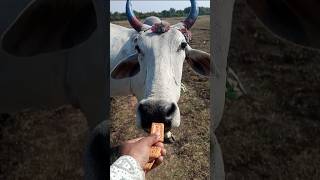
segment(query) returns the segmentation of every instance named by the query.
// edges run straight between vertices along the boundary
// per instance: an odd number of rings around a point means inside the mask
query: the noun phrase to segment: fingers
[[[158,142],[155,144],[153,145],[161,148],[161,155],[164,156],[166,155],[166,148],[165,150],[164,145],[162,142]]]
[[[162,148],[161,151],[161,155],[164,156],[166,155],[166,149]]]
[[[129,149],[134,147],[138,147],[140,148],[139,152],[144,152],[143,158],[135,157],[135,158],[141,160],[139,161],[141,165],[141,166],[145,168],[146,172],[150,171],[150,166],[146,168],[145,166],[146,162],[154,162],[151,168],[151,169],[155,168],[160,165],[163,161],[166,154],[166,148],[165,150],[164,145],[161,141],[160,135],[158,134],[153,134],[146,137],[142,137],[126,141],[127,148],[125,149]],[[159,149],[152,147],[153,146],[157,147],[161,149],[160,153],[159,154]],[[149,156],[151,155],[149,153],[156,154],[156,155]],[[136,155],[141,153],[136,153],[131,156]],[[153,157],[156,156],[158,157]],[[154,158],[149,158],[152,157]]]
[[[153,145],[161,148],[164,148],[164,144],[161,142],[157,142],[157,143]]]
[[[145,137],[141,137],[137,138],[125,141],[128,143],[134,143],[142,139],[143,138]]]
[[[163,161],[164,156],[166,156],[166,149],[162,148],[161,149],[161,155],[158,157],[150,157],[148,162],[151,162],[160,158],[160,157],[163,158],[159,160]]]
[[[160,138],[160,136],[158,135],[152,134],[154,135],[151,135],[147,137],[143,138],[139,140],[141,143],[145,143],[149,146],[151,146],[156,143],[159,142]]]
[[[151,168],[152,169],[144,169],[146,173],[147,173],[158,166],[164,161],[164,157],[163,156],[159,156],[161,157],[154,159],[150,159],[148,163],[150,163],[154,162]]]
[[[164,157],[162,156],[158,157],[160,158],[155,159],[155,161],[151,169],[153,169],[160,165],[164,160]]]

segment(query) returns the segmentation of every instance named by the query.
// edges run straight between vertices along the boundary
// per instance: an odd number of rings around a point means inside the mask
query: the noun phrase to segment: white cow
[[[180,124],[180,112],[177,103],[180,97],[181,82],[183,63],[185,59],[192,68],[199,74],[206,76],[210,75],[210,55],[205,52],[191,48],[188,43],[189,37],[187,36],[188,31],[196,20],[198,13],[198,8],[195,1],[191,0],[191,12],[186,20],[177,24],[170,26],[166,22],[162,22],[153,17],[146,20],[144,23],[139,22],[133,13],[130,0],[127,0],[127,16],[130,23],[134,29],[130,29],[116,25],[110,23],[111,42],[110,40],[111,80],[111,95],[123,95],[132,94],[136,96],[139,102],[137,109],[137,119],[136,117],[137,126],[143,128],[146,132],[150,127],[152,122],[161,122],[165,124],[165,131],[167,132],[173,127],[178,127]]]

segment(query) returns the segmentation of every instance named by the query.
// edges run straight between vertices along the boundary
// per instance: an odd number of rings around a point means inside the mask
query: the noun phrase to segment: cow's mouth
[[[159,122],[161,121],[150,121],[150,123],[143,123],[142,121],[141,126],[142,128],[145,132],[150,133],[152,123],[163,123],[163,121]],[[170,131],[171,129],[171,122],[167,123],[164,123],[164,133],[166,133]]]
[[[165,130],[164,128],[165,133],[170,131],[173,126],[173,123],[175,119],[177,113],[179,113],[177,104],[175,103],[164,100],[149,99],[145,99],[145,100],[140,101],[137,108],[137,116],[139,125],[144,131],[149,132],[151,127],[152,123],[163,123],[165,128]]]

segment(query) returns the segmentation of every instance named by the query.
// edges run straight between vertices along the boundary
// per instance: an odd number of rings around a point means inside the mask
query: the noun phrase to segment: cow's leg
[[[211,20],[212,34],[211,49],[213,57],[212,60],[211,68],[213,71],[213,77],[211,80],[211,94],[212,106],[213,110],[211,116],[212,119],[211,128],[213,130],[211,134],[211,146],[210,151],[214,153],[210,161],[213,168],[211,168],[212,179],[216,180],[225,179],[224,167],[223,162],[222,153],[219,144],[215,135],[215,131],[219,124],[221,120],[223,112],[225,100],[225,92],[227,60],[230,41],[232,19],[234,0],[212,0],[211,3],[212,13]]]

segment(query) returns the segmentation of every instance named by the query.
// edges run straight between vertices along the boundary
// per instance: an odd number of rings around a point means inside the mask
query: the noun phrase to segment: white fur
[[[139,102],[143,100],[155,99],[158,100],[162,99],[177,104],[180,97],[181,82],[183,63],[186,55],[185,51],[180,48],[181,43],[186,41],[183,35],[179,30],[172,28],[167,32],[162,34],[157,34],[153,33],[149,30],[145,32],[138,33],[134,30],[111,24],[111,35],[110,48],[111,70],[126,57],[136,52],[134,48],[137,44],[141,50],[139,56],[140,72],[136,75],[130,78],[121,79],[121,80],[111,78],[111,96],[133,94],[137,97]],[[172,127],[178,127],[180,124],[180,112],[178,107],[172,119]],[[137,125],[140,126],[140,116],[138,112],[137,117]]]

